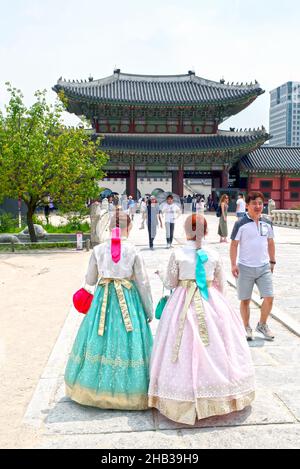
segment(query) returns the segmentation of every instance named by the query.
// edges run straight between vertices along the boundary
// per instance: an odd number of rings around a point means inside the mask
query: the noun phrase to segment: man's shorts
[[[237,288],[238,296],[239,300],[246,300],[251,299],[252,292],[255,284],[257,285],[261,298],[272,297],[274,296],[273,291],[273,281],[272,274],[269,263],[265,265],[260,267],[250,267],[240,264],[238,265],[239,271],[239,275],[237,279]]]

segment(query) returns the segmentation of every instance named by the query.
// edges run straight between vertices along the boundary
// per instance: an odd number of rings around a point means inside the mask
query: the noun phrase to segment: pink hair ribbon
[[[121,230],[118,226],[112,230],[111,249],[111,253],[112,259],[114,263],[118,263],[120,261],[121,255]]]

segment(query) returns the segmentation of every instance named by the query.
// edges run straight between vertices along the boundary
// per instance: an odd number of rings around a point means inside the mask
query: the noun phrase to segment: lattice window
[[[260,182],[260,188],[263,189],[272,189],[272,181],[270,180],[263,180],[261,181]]]
[[[296,181],[289,181],[289,188],[292,189],[300,189],[300,180]]]

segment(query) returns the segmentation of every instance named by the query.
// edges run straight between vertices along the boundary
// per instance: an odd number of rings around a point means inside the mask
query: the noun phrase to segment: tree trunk
[[[37,237],[35,233],[33,221],[33,217],[35,210],[36,207],[35,206],[27,205],[28,208],[27,213],[27,222],[28,230],[31,242],[37,242]]]

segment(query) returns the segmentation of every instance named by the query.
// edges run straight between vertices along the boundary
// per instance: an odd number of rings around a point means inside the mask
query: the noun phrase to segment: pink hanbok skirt
[[[179,324],[179,317],[184,307],[185,300],[188,289],[178,286],[171,296],[163,312],[155,339],[150,368],[149,407],[155,407],[168,418],[176,422],[193,425],[197,419],[201,419],[217,415],[222,415],[241,410],[252,403],[255,394],[254,369],[250,352],[245,335],[245,331],[239,313],[234,311],[228,303],[225,297],[213,286],[209,288],[209,301],[202,300],[205,320],[208,337],[208,345],[202,342],[194,299],[190,304],[184,324],[183,333],[177,360],[172,360]]]

